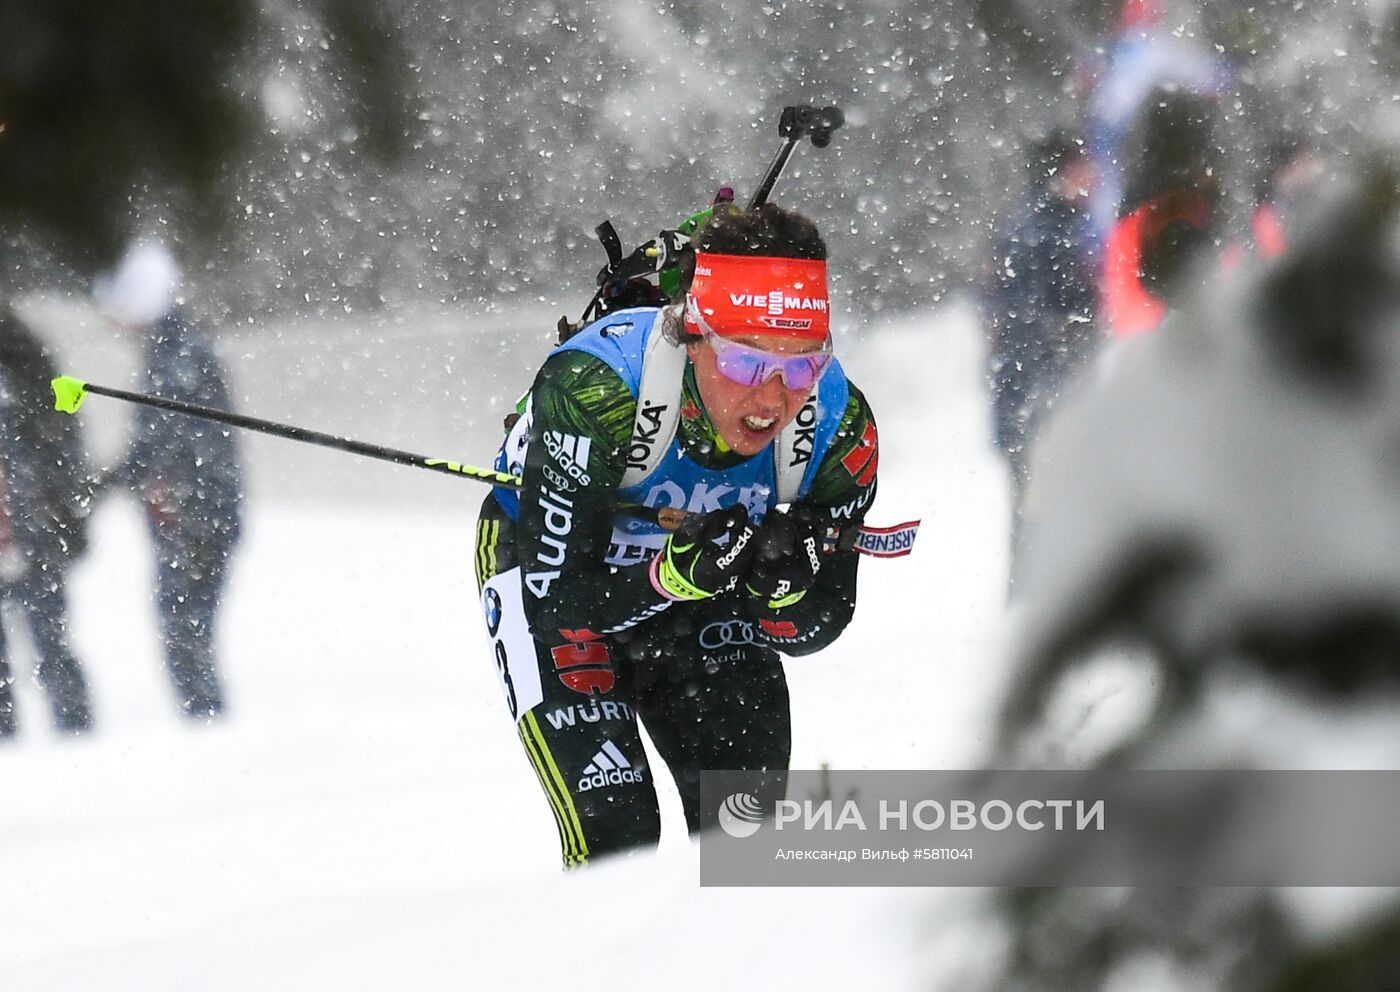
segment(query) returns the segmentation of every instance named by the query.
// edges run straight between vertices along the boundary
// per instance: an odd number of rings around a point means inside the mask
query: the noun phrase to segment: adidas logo
[[[634,768],[622,752],[611,740],[607,740],[586,767],[577,785],[577,791],[581,792],[626,783],[640,783],[644,781],[643,770]]]
[[[583,485],[589,485],[591,481],[586,471],[591,448],[591,439],[587,437],[555,431],[547,431],[542,435],[545,448],[567,475]]]

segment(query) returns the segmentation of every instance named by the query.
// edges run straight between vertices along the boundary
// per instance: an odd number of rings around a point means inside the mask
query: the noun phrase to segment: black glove
[[[756,530],[750,523],[746,507],[738,507],[688,517],[677,531],[670,535],[665,546],[652,562],[653,586],[673,600],[703,600],[736,588],[741,578],[748,572],[755,545]],[[718,544],[727,535],[728,540]]]
[[[821,567],[826,527],[820,519],[800,512],[782,513],[775,510],[766,516],[757,534],[757,551],[746,580],[746,588],[750,594],[764,600],[770,609],[778,609],[798,602],[813,585]]]

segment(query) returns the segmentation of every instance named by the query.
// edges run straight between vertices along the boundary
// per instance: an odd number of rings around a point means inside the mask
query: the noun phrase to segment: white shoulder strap
[[[620,488],[635,486],[651,475],[659,466],[676,434],[680,417],[680,400],[687,355],[684,346],[671,342],[663,330],[669,309],[658,314],[646,345],[632,433],[627,452],[627,466]],[[794,419],[774,440],[774,454],[778,504],[790,503],[799,499],[804,478],[814,450],[818,392],[815,388]]]
[[[815,387],[795,418],[776,438],[774,444],[775,473],[777,488],[778,505],[795,502],[801,494],[802,483],[814,452],[818,391]]]
[[[676,434],[680,416],[682,384],[687,358],[685,347],[667,339],[663,325],[671,312],[669,308],[658,313],[649,335],[644,355],[632,433],[627,452],[627,465],[620,488],[627,488],[642,482],[658,468]]]

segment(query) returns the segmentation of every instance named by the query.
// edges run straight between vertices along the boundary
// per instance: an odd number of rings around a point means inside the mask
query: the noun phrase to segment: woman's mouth
[[[741,418],[741,424],[744,430],[754,435],[764,435],[771,431],[777,422],[777,417],[762,417],[754,415],[747,415]]]

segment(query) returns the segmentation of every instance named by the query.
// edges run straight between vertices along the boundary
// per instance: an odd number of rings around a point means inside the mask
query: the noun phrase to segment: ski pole
[[[74,415],[81,406],[87,392],[164,410],[176,412],[206,420],[403,465],[420,468],[517,490],[522,486],[520,476],[346,438],[191,403],[88,383],[71,376],[58,376],[51,383],[55,398],[55,409]],[[686,510],[670,507],[653,508],[627,502],[617,508],[628,515],[648,520],[669,531],[677,530],[688,515]]]
[[[70,376],[60,376],[51,380],[56,410],[76,415],[88,393],[191,416],[215,423],[226,424],[270,435],[361,455],[397,464],[420,468],[517,490],[523,488],[520,476],[427,456],[191,403],[89,383]],[[917,521],[894,528],[859,528],[854,550],[879,557],[894,557],[907,554],[912,544]],[[679,507],[650,507],[635,503],[621,503],[615,507],[620,513],[653,522],[668,531],[676,531],[691,514]]]
[[[519,477],[506,473],[413,453],[195,404],[88,383],[70,376],[58,376],[51,383],[55,397],[55,410],[75,415],[88,392],[158,409],[173,411],[206,420],[391,462],[455,475],[514,489],[522,487]]]

